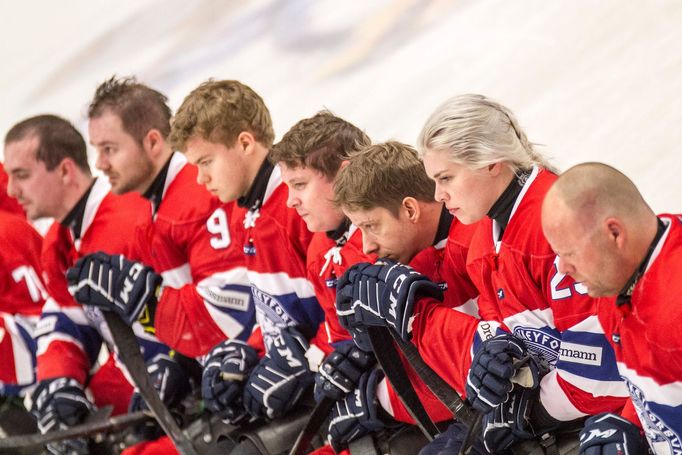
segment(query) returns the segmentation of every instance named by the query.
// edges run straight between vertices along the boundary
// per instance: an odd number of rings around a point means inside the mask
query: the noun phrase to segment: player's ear
[[[143,147],[146,152],[153,158],[157,156],[163,152],[165,142],[163,137],[160,131],[155,128],[151,128],[143,138]]]
[[[236,143],[241,151],[246,154],[251,154],[255,148],[256,140],[252,133],[247,131],[243,131],[238,135]]]
[[[56,169],[61,180],[65,183],[69,183],[73,180],[76,166],[72,159],[67,157],[67,158],[62,159],[62,161],[57,165]]]
[[[617,249],[622,250],[625,246],[626,241],[627,243],[627,233],[621,220],[615,217],[610,217],[604,220],[603,225],[607,233],[609,241],[613,242]]]
[[[502,166],[504,166],[505,165],[501,162],[496,162],[498,163],[494,163],[487,166],[487,170],[489,174],[493,177],[495,177],[499,175],[502,171]]]
[[[418,222],[421,213],[420,208],[418,201],[414,198],[409,196],[404,198],[401,204],[401,208],[407,216],[410,222],[414,223]]]

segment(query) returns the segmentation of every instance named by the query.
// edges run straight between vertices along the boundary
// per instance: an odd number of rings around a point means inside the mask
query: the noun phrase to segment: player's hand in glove
[[[455,422],[447,428],[444,432],[439,435],[430,443],[423,448],[418,455],[457,455],[460,451],[460,449],[466,438],[468,431],[468,427],[459,422]],[[488,455],[488,454],[480,437],[477,437],[474,442],[470,453],[474,455]]]
[[[33,394],[33,405],[31,411],[37,420],[39,431],[43,433],[61,430],[83,423],[86,417],[94,411],[94,407],[87,399],[79,382],[71,378],[61,377],[43,381],[38,385]],[[71,454],[88,454],[88,439],[79,438],[55,442],[47,445],[48,452],[58,455]]]
[[[280,330],[280,334],[273,339],[273,343],[267,354],[252,371],[244,390],[244,407],[253,417],[266,417],[272,419],[281,417],[296,406],[300,398],[304,393],[314,382],[314,374],[310,371],[308,361],[305,354],[310,345],[303,335],[294,327],[286,327]]]
[[[637,455],[649,453],[649,444],[638,427],[626,419],[615,414],[609,413],[603,413],[591,417],[587,419],[583,428],[580,433],[580,455]]]
[[[511,447],[518,442],[534,438],[534,434],[530,424],[530,414],[534,401],[539,399],[539,388],[529,389],[515,385],[507,400],[495,408],[483,417],[482,427],[483,431],[483,441],[487,450],[492,453],[499,453]]]
[[[540,375],[540,367],[534,356],[530,356],[522,340],[510,334],[501,334],[484,341],[473,357],[471,367],[467,378],[466,391],[468,400],[475,409],[486,414],[495,407],[507,400],[509,393],[512,389],[513,385],[512,379],[520,369],[514,365],[515,361],[527,360],[522,368],[527,383],[525,387],[533,389],[539,385]]]
[[[148,267],[141,263],[128,260],[123,255],[109,255],[102,252],[98,252],[80,258],[73,267],[69,268],[66,275],[69,285],[69,290],[77,301],[84,305],[91,305],[99,307],[104,310],[116,312],[129,325],[136,321],[147,305],[151,315],[156,304],[156,292],[162,281],[161,276],[155,273],[152,268]]]
[[[337,401],[342,398],[357,387],[360,376],[376,363],[374,355],[360,349],[351,341],[344,341],[339,343],[331,354],[327,356],[320,366],[315,378],[315,387],[314,392],[316,401],[320,401],[322,398],[327,397]]]
[[[238,340],[227,340],[218,344],[207,354],[202,362],[204,366],[202,377],[202,397],[206,405],[207,409],[229,423],[238,425],[249,418],[242,403],[242,398],[245,381],[259,360],[256,350],[246,343]]]
[[[153,386],[166,406],[178,420],[184,411],[178,408],[182,401],[190,392],[191,388],[188,376],[181,366],[168,355],[159,354],[146,363],[147,370]],[[141,438],[147,440],[155,440],[164,433],[156,421],[149,421],[135,429]],[[129,407],[129,412],[134,412],[148,409],[147,405],[137,389],[132,396]]]
[[[414,306],[417,299],[422,296],[428,296],[443,301],[443,293],[439,286],[410,267],[388,259],[380,259],[375,264],[361,263],[351,266],[337,284],[337,313],[343,326],[367,326],[386,326],[393,329],[405,340],[409,340]],[[347,308],[349,300],[352,304],[350,309]],[[353,318],[349,317],[352,310]]]
[[[365,435],[385,428],[386,424],[379,416],[380,412],[376,396],[377,386],[384,376],[383,372],[379,369],[372,369],[361,376],[357,388],[336,403],[332,409],[332,414],[329,426],[328,439],[336,453],[340,453],[342,449],[346,448],[350,442]]]

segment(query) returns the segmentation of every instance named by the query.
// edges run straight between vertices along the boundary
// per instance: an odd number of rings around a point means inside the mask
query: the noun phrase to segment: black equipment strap
[[[391,336],[386,332],[392,332],[388,328],[382,327],[367,327],[367,330],[373,350],[379,364],[399,397],[405,406],[407,410],[426,437],[430,442],[440,432],[433,422],[424,408],[411,383],[399,355],[396,347],[393,343]]]

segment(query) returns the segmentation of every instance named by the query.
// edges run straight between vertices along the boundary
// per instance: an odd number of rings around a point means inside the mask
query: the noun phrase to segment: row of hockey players
[[[680,220],[676,215],[654,215],[629,179],[609,166],[589,162],[559,176],[527,139],[511,111],[478,94],[446,100],[427,121],[414,148],[397,142],[375,144],[358,128],[326,111],[299,122],[275,145],[270,115],[261,97],[238,81],[207,81],[190,93],[172,118],[164,96],[132,79],[110,79],[98,88],[89,109],[89,140],[98,153],[96,165],[107,178],[91,177],[83,139],[67,121],[46,114],[17,124],[4,139],[9,194],[16,197],[30,219],[49,216],[57,220],[44,239],[40,259],[25,265],[37,289],[42,269],[48,297],[32,340],[24,335],[26,351],[34,350],[38,385],[33,392],[33,411],[43,432],[81,423],[95,406],[114,404],[117,412],[144,407],[113,356],[100,366],[96,361],[103,339],[114,350],[100,311],[113,311],[135,327],[150,373],[168,407],[177,408],[196,383],[207,409],[233,425],[276,426],[316,401],[333,403],[324,431],[330,443],[318,452],[342,452],[356,440],[390,441],[414,420],[395,376],[375,364],[386,364],[376,336],[395,347],[385,328],[416,348],[420,357],[482,416],[481,430],[474,432],[473,451],[498,453],[523,444],[550,452],[580,434],[581,453],[674,453],[680,450],[681,365],[674,307],[655,311],[679,286],[674,278]],[[442,403],[402,357],[408,382],[431,420],[445,430],[431,443],[411,435],[398,442],[406,454],[422,443],[422,454],[457,453],[468,437],[465,424],[453,421],[452,403]],[[264,444],[273,454],[287,451],[297,434],[280,435]],[[171,450],[173,444],[165,438],[128,450],[137,453]],[[84,440],[51,445],[53,452],[87,451]],[[27,237],[14,231],[19,252],[26,254]],[[194,359],[201,361],[201,377],[189,374]]]

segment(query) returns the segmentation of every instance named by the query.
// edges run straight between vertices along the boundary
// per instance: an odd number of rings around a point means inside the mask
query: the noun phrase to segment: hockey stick
[[[386,332],[393,332],[385,327],[373,327],[366,327],[373,350],[379,364],[383,370],[386,376],[393,386],[394,390],[417,425],[424,434],[429,442],[440,432],[433,422],[423,406],[411,383],[400,358],[397,349]]]
[[[135,385],[161,427],[169,437],[181,455],[197,455],[191,442],[179,427],[160,397],[157,391],[152,384],[134,332],[117,314],[106,311],[101,311],[108,326],[119,356],[126,367]]]
[[[468,403],[463,400],[455,390],[426,364],[414,345],[402,339],[395,331],[387,329],[400,350],[406,358],[410,365],[420,378],[432,392],[453,414],[458,420],[468,426],[468,430],[463,443],[460,448],[459,455],[467,455],[471,452],[475,438],[480,431],[482,420],[482,414],[474,410]]]
[[[332,410],[335,403],[335,400],[329,397],[324,397],[314,408],[308,420],[298,436],[289,454],[290,455],[304,455],[321,426]]]
[[[140,411],[130,414],[126,414],[108,418],[107,414],[111,411],[106,409],[103,417],[99,411],[91,416],[86,423],[74,426],[64,430],[49,432],[44,434],[38,433],[13,436],[0,440],[0,451],[27,448],[38,448],[50,443],[63,440],[116,432],[149,419],[154,419],[150,411]]]

